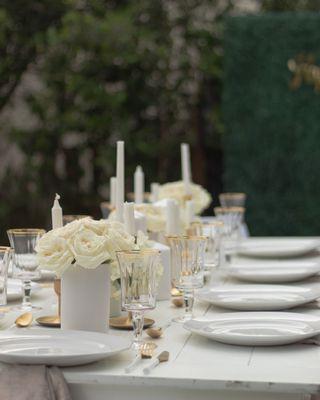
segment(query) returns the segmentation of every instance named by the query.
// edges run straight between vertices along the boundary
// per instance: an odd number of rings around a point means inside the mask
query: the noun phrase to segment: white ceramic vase
[[[109,264],[102,264],[95,269],[86,269],[76,265],[71,266],[63,275],[61,279],[61,329],[94,331],[99,332],[106,332],[108,329],[108,325],[110,309],[110,294],[111,296]]]

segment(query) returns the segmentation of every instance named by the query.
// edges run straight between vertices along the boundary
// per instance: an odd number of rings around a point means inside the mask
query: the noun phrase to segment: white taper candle
[[[191,195],[191,170],[190,151],[189,144],[183,143],[181,145],[181,159],[182,177],[183,183],[184,181],[185,191],[186,195]]]
[[[124,223],[126,232],[134,236],[136,233],[135,219],[134,212],[134,203],[132,202],[125,202],[124,205],[123,209],[124,213]]]
[[[110,203],[111,207],[115,207],[116,205],[116,186],[117,178],[115,177],[111,177],[110,180],[110,189],[109,187],[110,193]]]
[[[53,206],[51,210],[52,220],[52,229],[56,229],[62,227],[63,225],[63,214],[62,209],[59,202],[60,196],[59,194],[56,194]]]
[[[179,207],[176,201],[172,199],[168,199],[167,201],[166,210],[166,234],[169,235],[179,235],[180,233],[180,216]]]
[[[159,183],[157,183],[153,182],[152,184],[151,182],[151,202],[155,202],[158,201],[159,197],[159,187],[160,187]]]
[[[144,173],[141,166],[137,166],[134,175],[134,200],[136,204],[140,204],[144,202]]]
[[[186,227],[189,228],[191,223],[193,222],[194,218],[194,203],[192,200],[188,200],[186,203],[185,212],[185,219]]]
[[[123,214],[124,194],[124,142],[122,141],[118,141],[117,144],[117,154],[116,183],[117,181],[116,188],[116,219],[121,222],[123,222],[123,218],[124,218]]]

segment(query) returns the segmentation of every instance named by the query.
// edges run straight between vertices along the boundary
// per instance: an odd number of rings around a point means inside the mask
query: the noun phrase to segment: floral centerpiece
[[[48,232],[42,236],[38,243],[36,248],[39,266],[45,269],[54,271],[59,277],[74,264],[79,268],[94,269],[104,263],[112,264],[112,270],[111,279],[115,280],[119,278],[119,271],[116,261],[116,252],[122,250],[130,250],[134,248],[143,248],[148,247],[148,238],[140,231],[136,238],[125,231],[123,224],[117,221],[101,220],[97,221],[90,218],[83,218],[85,219],[76,220],[60,228]]]
[[[176,182],[171,182],[164,184],[159,187],[159,191],[158,196],[160,200],[169,198],[174,199],[179,203],[181,207],[184,207],[186,199],[185,186],[183,181],[178,181]],[[196,214],[200,214],[211,204],[212,200],[210,193],[201,186],[193,183],[191,183],[191,199],[193,200]]]
[[[63,329],[79,329],[99,331],[106,331],[110,306],[111,291],[116,292],[120,274],[115,252],[124,250],[141,249],[148,247],[148,238],[140,232],[136,238],[126,232],[121,222],[103,220],[97,221],[87,217],[70,223],[60,228],[47,232],[39,241],[36,248],[39,266],[45,269],[54,271],[61,280],[61,325]],[[113,283],[110,288],[110,278]]]

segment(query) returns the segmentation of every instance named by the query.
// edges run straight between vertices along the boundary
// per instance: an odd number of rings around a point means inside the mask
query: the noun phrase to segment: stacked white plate
[[[131,344],[130,339],[114,335],[93,332],[64,330],[34,329],[22,329],[20,330],[4,331],[0,332],[0,362],[19,364],[39,364],[63,366],[72,366],[85,364],[104,359],[129,348]]]
[[[252,346],[269,346],[289,344],[304,340],[312,337],[320,333],[320,316],[308,315],[297,313],[273,312],[253,312],[245,313],[229,313],[218,314],[211,318],[199,318],[186,322],[184,326],[189,331],[216,341],[229,344]]]
[[[302,314],[279,312],[279,310],[284,310],[304,305],[315,300],[320,297],[320,285],[314,282],[291,284],[314,276],[320,273],[320,262],[306,259],[297,259],[297,257],[316,251],[319,247],[319,241],[311,239],[248,239],[238,249],[238,254],[247,257],[247,261],[243,258],[225,269],[229,276],[238,280],[221,286],[215,286],[199,290],[196,295],[199,300],[208,302],[216,306],[237,311],[252,311],[246,312],[218,314],[213,318],[207,318],[192,320],[185,324],[185,328],[200,335],[225,343],[243,345],[276,345],[293,343],[320,334],[320,317]],[[270,260],[253,261],[258,258]],[[246,283],[240,281],[251,282]]]
[[[288,238],[269,238],[265,239],[247,239],[238,246],[237,252],[238,254],[246,257],[263,258],[289,258],[302,256],[316,250],[320,247],[320,241],[312,239]]]
[[[285,283],[301,281],[316,275],[320,272],[320,261],[314,261],[298,260],[269,261],[260,261],[257,265],[257,263],[241,261],[242,262],[237,262],[228,266],[226,271],[228,275],[242,281],[258,283]]]
[[[233,284],[221,286],[205,288],[197,292],[196,297],[200,300],[210,303],[217,306],[233,310],[248,311],[272,311],[289,309],[295,307],[300,306],[315,300],[320,297],[320,285],[281,285],[245,284],[241,285]]]

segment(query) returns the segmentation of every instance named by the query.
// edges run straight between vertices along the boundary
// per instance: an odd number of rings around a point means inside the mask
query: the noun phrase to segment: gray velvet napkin
[[[47,367],[43,365],[6,365],[2,365],[0,372],[0,396],[1,400],[71,400],[71,397],[69,389],[62,373],[58,367]]]

